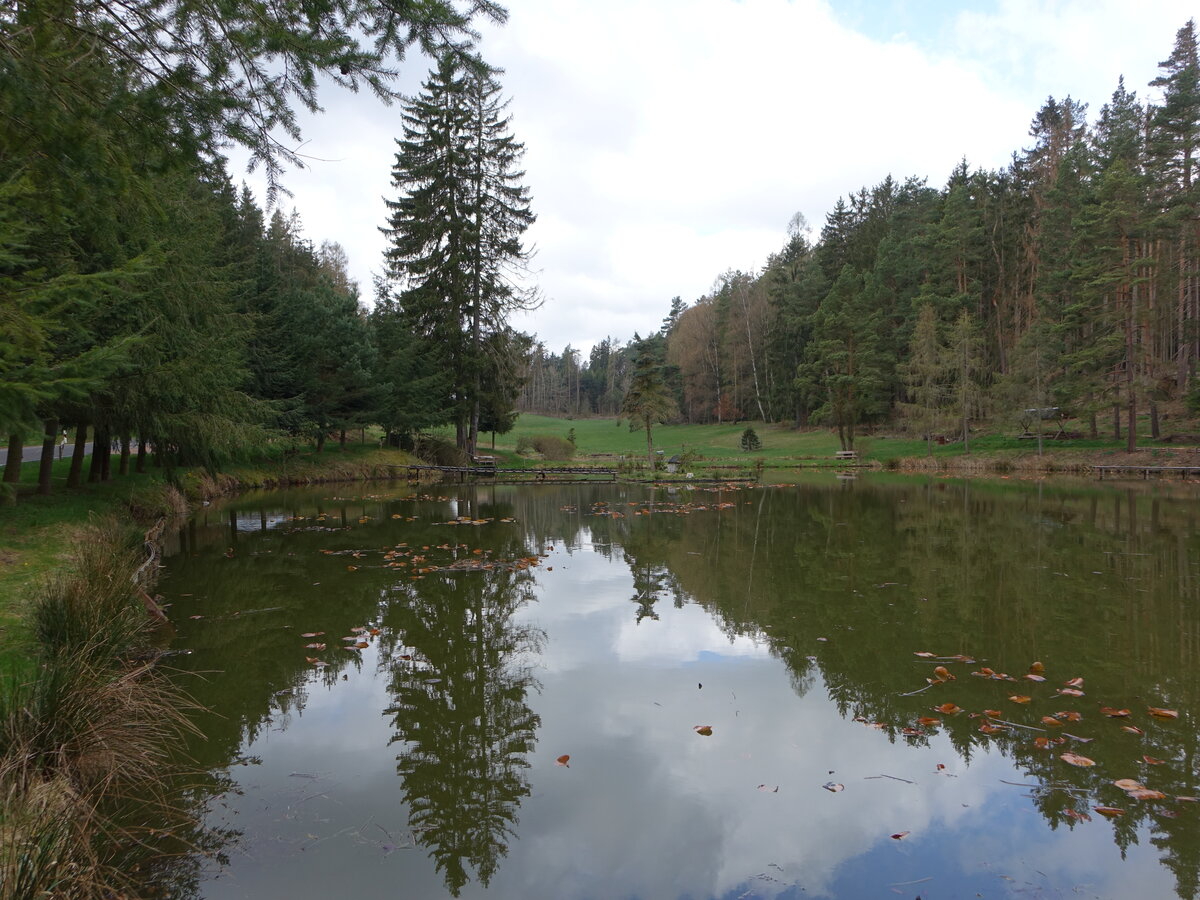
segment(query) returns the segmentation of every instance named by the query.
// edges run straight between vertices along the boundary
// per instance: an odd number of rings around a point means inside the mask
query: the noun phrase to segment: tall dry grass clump
[[[0,681],[0,900],[46,897],[84,898],[121,896],[129,891],[128,848],[143,844],[144,829],[160,829],[184,818],[172,809],[169,793],[174,775],[170,751],[192,727],[188,715],[194,705],[147,659],[152,620],[137,593],[140,536],[109,521],[90,525],[78,538],[67,571],[44,584],[34,602],[33,619],[40,646],[31,663]]]

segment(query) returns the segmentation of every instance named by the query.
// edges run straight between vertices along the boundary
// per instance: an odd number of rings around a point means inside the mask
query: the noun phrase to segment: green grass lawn
[[[705,462],[726,465],[739,462],[748,466],[761,458],[767,466],[833,464],[835,452],[841,448],[835,431],[828,429],[795,430],[789,426],[745,421],[736,424],[662,425],[653,428],[654,447],[668,457],[688,450],[699,453]],[[517,441],[523,436],[543,434],[566,438],[573,428],[578,458],[582,459],[599,454],[623,455],[638,460],[646,457],[646,434],[641,430],[630,432],[627,422],[606,418],[582,418],[574,419],[522,414],[510,434],[496,436],[495,448],[503,454],[515,453]],[[902,436],[860,433],[855,442],[862,460],[884,462],[898,458],[926,456],[928,447],[924,441]],[[1018,439],[1014,428],[1008,433],[983,434],[972,438],[971,450],[975,455],[1036,453],[1036,440]],[[1044,444],[1045,453],[1115,451],[1124,449],[1124,442],[1106,438],[1052,442],[1048,434]],[[762,444],[761,450],[745,453],[739,447],[745,427],[753,427]],[[934,457],[951,457],[963,455],[962,442],[933,446]],[[481,453],[491,446],[491,434],[481,435]]]

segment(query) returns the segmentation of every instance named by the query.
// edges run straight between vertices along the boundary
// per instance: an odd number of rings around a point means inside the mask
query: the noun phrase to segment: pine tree
[[[494,77],[464,69],[456,59],[445,55],[427,80],[420,95],[404,107],[404,137],[399,140],[392,180],[400,196],[386,203],[390,213],[385,233],[391,242],[386,254],[389,275],[398,286],[400,306],[419,336],[444,348],[452,377],[447,403],[456,426],[459,447],[473,452],[477,441],[482,381],[487,368],[488,336],[504,330],[510,312],[534,305],[534,295],[516,286],[529,256],[521,237],[534,219],[518,165],[524,148],[512,137]]]

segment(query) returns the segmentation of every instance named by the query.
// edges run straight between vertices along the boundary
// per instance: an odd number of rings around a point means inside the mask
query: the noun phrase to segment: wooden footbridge
[[[1128,475],[1140,475],[1142,479],[1147,479],[1153,474],[1160,478],[1176,475],[1184,479],[1191,477],[1200,477],[1200,466],[1152,466],[1130,465],[1091,465],[1090,470],[1098,474],[1099,479],[1103,480],[1106,474],[1114,476]]]
[[[617,469],[608,467],[564,466],[553,466],[518,468],[505,468],[482,463],[468,466],[445,466],[425,464],[391,465],[392,469],[405,469],[408,481],[419,481],[422,472],[437,472],[445,476],[459,475],[459,482],[465,482],[468,478],[511,481],[531,481],[537,483],[556,483],[582,481],[604,481],[615,482],[617,478]]]

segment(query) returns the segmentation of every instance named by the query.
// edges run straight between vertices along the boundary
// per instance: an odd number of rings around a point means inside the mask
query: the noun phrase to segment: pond
[[[177,630],[170,660],[188,691],[210,711],[196,719],[205,737],[186,749],[206,774],[189,795],[205,812],[210,854],[175,872],[169,893],[178,898],[725,898],[1196,897],[1200,878],[1200,677],[1200,552],[1195,489],[865,477],[826,476],[805,484],[695,489],[621,485],[342,487],[250,496],[205,511],[180,532],[159,583]]]

